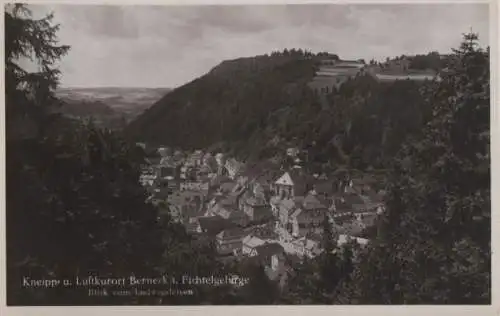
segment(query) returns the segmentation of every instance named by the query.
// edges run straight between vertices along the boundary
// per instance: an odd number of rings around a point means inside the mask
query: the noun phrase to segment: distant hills
[[[100,125],[112,128],[122,128],[130,121],[139,115],[171,90],[167,88],[140,88],[118,87],[96,87],[94,88],[61,88],[56,91],[56,94],[63,103],[59,111],[68,116],[80,118],[88,118],[92,117]]]
[[[170,92],[130,123],[125,130],[125,134],[134,140],[189,149],[200,148],[229,151],[243,159],[250,159],[274,156],[289,145],[309,149],[311,159],[321,165],[335,163],[351,164],[355,162],[361,166],[383,166],[383,161],[397,150],[405,137],[419,131],[429,115],[422,88],[433,83],[432,76],[414,81],[411,74],[423,72],[436,74],[446,66],[446,60],[436,53],[411,57],[401,56],[382,63],[357,61],[366,71],[354,71],[347,78],[339,65],[328,74],[329,89],[323,89],[323,81],[316,88],[325,60],[342,61],[337,55],[325,53],[315,54],[301,50],[286,50],[266,55],[224,61],[206,74]],[[330,84],[333,80],[336,72],[342,76],[341,85]],[[380,80],[380,74],[388,75],[390,80]]]

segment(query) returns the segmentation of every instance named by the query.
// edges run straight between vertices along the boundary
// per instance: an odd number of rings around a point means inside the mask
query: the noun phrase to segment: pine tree
[[[211,249],[197,244],[189,237],[183,227],[175,223],[167,216],[161,221],[156,208],[145,202],[147,195],[139,183],[140,166],[144,163],[144,155],[111,131],[97,128],[90,122],[84,123],[61,117],[54,118],[47,124],[48,108],[58,101],[54,97],[58,72],[54,64],[67,50],[67,46],[57,46],[56,32],[58,28],[51,24],[52,15],[40,20],[30,19],[29,9],[21,5],[16,5],[6,12],[6,85],[8,116],[8,124],[16,125],[12,118],[18,115],[28,115],[45,129],[30,140],[9,139],[6,148],[6,164],[7,290],[7,302],[12,305],[36,305],[67,304],[77,305],[120,304],[192,304],[200,302],[207,292],[199,290],[192,296],[168,296],[160,302],[154,297],[133,298],[129,296],[119,297],[89,296],[86,287],[60,287],[53,289],[30,289],[22,286],[23,277],[29,276],[35,279],[68,279],[74,282],[76,276],[83,278],[93,275],[103,277],[160,276],[166,273],[177,275],[224,275],[222,268],[214,259]],[[29,73],[18,66],[19,57],[32,58],[42,67],[38,73]]]
[[[455,51],[449,67],[452,71],[436,86],[429,100],[432,105],[432,117],[421,136],[406,143],[394,163],[394,172],[381,240],[369,249],[353,273],[353,280],[345,288],[344,302],[397,304],[409,303],[489,304],[491,298],[490,283],[491,266],[490,261],[490,219],[489,92],[489,54],[477,47],[477,34],[466,34],[460,48]]]
[[[47,108],[57,104],[54,92],[58,84],[60,72],[56,65],[59,59],[68,52],[70,46],[58,45],[57,33],[59,26],[52,23],[53,17],[52,13],[41,19],[33,19],[31,11],[23,4],[6,5],[4,16],[5,20],[5,82],[7,125],[13,122],[13,118],[29,115],[37,124],[41,124],[41,120],[47,113]],[[20,66],[20,59],[29,59],[39,67],[36,72],[30,72]]]

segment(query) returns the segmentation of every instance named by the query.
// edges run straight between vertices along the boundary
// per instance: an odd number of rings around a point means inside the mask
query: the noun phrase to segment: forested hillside
[[[432,82],[418,83],[408,80],[389,83],[380,83],[368,74],[361,74],[347,81],[338,91],[334,90],[328,95],[320,95],[306,85],[313,77],[320,61],[327,53],[313,54],[296,49],[272,54],[223,62],[207,74],[171,92],[129,125],[125,134],[135,140],[186,148],[204,148],[221,145],[243,159],[255,159],[271,157],[291,145],[307,149],[313,166],[324,168],[330,165],[348,164],[358,168],[386,166],[387,158],[394,155],[406,137],[420,131],[430,114],[429,105],[424,102],[426,91],[436,84]],[[421,68],[434,59],[434,54],[415,57]],[[440,60],[439,69],[446,66]]]
[[[269,122],[270,114],[287,106],[295,106],[309,94],[304,87],[314,74],[314,64],[312,59],[307,59],[302,55],[282,55],[278,56],[266,56],[223,62],[206,75],[173,91],[162,99],[129,126],[128,134],[137,138],[159,143],[166,143],[187,148],[209,146],[221,140],[232,143],[251,138],[256,138],[255,131],[265,128]]]

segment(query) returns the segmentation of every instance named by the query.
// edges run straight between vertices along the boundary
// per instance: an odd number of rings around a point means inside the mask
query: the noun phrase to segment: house
[[[219,233],[225,229],[236,227],[236,225],[226,219],[222,218],[219,216],[212,216],[210,217],[202,217],[198,218],[198,226],[200,226],[195,229],[198,231],[209,236],[215,236]]]
[[[357,177],[353,177],[353,178],[349,180],[349,186],[354,189],[354,191],[358,193],[359,194],[365,194],[365,192],[369,191],[374,190],[377,185],[378,185],[378,181],[376,178],[369,175],[364,175]]]
[[[285,229],[291,233],[292,229],[290,225],[290,217],[293,212],[300,208],[303,197],[296,197],[292,199],[281,200],[277,206],[278,210],[277,219],[279,226]]]
[[[294,251],[297,256],[302,257],[306,257],[313,258],[318,255],[322,252],[319,242],[309,239],[305,237],[302,237],[302,238],[295,240],[291,243]]]
[[[239,254],[242,249],[242,244],[243,240],[247,235],[244,230],[238,227],[234,227],[232,228],[224,229],[216,235],[216,241],[217,249],[220,254]]]
[[[265,200],[261,198],[249,197],[245,202],[243,208],[244,213],[249,217],[251,221],[257,221],[272,217],[271,207],[267,204]]]
[[[276,180],[272,188],[274,195],[278,196],[283,199],[292,198],[296,196],[305,196],[313,188],[314,178],[306,174],[302,169],[294,168],[289,171],[284,173],[278,180]]]
[[[242,211],[237,208],[233,203],[229,204],[227,199],[216,204],[212,209],[212,213],[236,224],[240,226],[246,226],[250,220],[246,214]]]
[[[354,193],[344,193],[337,197],[335,197],[333,207],[334,218],[339,217],[346,215],[351,215],[360,214],[360,215],[366,212],[366,205],[364,200],[358,195]]]
[[[204,154],[203,153],[201,150],[197,150],[187,157],[186,161],[186,165],[196,167],[201,165],[202,163]]]
[[[267,242],[263,240],[250,234],[249,233],[242,241],[242,254],[245,255],[250,256],[251,253],[256,253],[255,248],[266,243]]]
[[[323,179],[318,176],[318,179],[314,182],[313,187],[313,192],[318,196],[320,196],[326,198],[331,198],[339,192],[339,184],[334,180]]]
[[[267,223],[260,225],[256,226],[252,226],[248,228],[248,231],[250,231],[252,235],[261,239],[268,242],[273,241],[278,239],[278,236],[274,229],[274,227],[273,223]]]
[[[322,232],[322,224],[325,219],[325,216],[328,215],[328,208],[324,205],[321,202],[314,194],[308,194],[304,199],[301,206],[295,209],[289,216],[289,221],[291,228],[291,234],[296,237],[305,235],[310,232]]]

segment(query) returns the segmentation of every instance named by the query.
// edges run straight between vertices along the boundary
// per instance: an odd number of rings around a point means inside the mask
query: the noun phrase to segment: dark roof
[[[340,197],[335,199],[335,206],[337,211],[355,211],[359,206],[363,206],[366,204],[365,203],[361,197],[356,194],[345,194]]]
[[[234,224],[229,221],[218,216],[213,216],[211,217],[200,217],[198,220],[201,228],[203,232],[206,232],[211,235],[215,235],[222,231],[223,230],[229,228],[234,227]]]
[[[271,238],[276,237],[277,234],[275,233],[274,228],[272,225],[265,225],[267,226],[259,227],[252,227],[251,229],[247,230],[252,233],[253,236],[263,239]]]
[[[337,190],[336,189],[337,185],[334,180],[317,180],[314,184],[314,188],[317,193],[320,194],[333,195],[335,194]]]
[[[220,200],[220,205],[227,206],[235,206],[237,202],[237,196],[235,195],[229,195]]]
[[[256,247],[255,249],[257,252],[258,256],[263,257],[270,257],[275,254],[283,253],[284,249],[280,244],[276,243],[267,243]]]
[[[270,206],[266,206],[264,207],[260,207],[255,209],[254,212],[254,216],[257,217],[261,218],[268,217],[272,217],[271,207]]]

